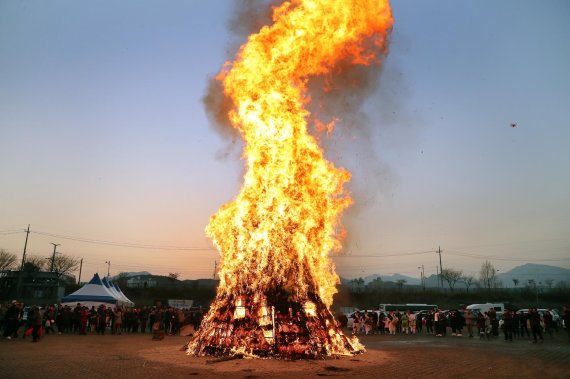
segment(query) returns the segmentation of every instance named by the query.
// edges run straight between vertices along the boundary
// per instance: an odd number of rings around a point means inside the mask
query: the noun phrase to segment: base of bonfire
[[[353,355],[364,352],[364,348],[355,337],[348,337],[344,335],[338,322],[322,301],[314,296],[304,301],[280,301],[279,297],[249,296],[240,295],[223,300],[217,299],[193,339],[188,345],[188,353],[197,356],[266,358],[289,359],[322,359]]]

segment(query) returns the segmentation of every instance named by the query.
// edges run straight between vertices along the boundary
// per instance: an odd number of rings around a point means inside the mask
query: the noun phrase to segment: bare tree
[[[460,280],[466,285],[467,292],[469,292],[469,288],[477,282],[476,278],[471,275],[465,275],[467,276],[463,276]]]
[[[481,283],[484,288],[490,289],[495,287],[497,282],[496,271],[494,267],[489,261],[485,261],[481,267],[480,274],[480,278],[479,278]]]
[[[172,279],[175,280],[173,279],[178,279],[180,275],[180,273],[178,272],[172,272],[168,274],[168,278]]]
[[[513,278],[512,280],[515,288],[517,287],[519,283],[519,279]]]
[[[554,280],[552,279],[548,279],[544,280],[544,283],[549,287],[547,288],[552,289],[553,283],[554,285]]]
[[[34,255],[30,255],[26,257],[26,263],[30,266],[35,266],[39,272],[45,269],[47,265],[47,261],[46,258],[39,256]]]
[[[57,254],[53,262],[53,272],[56,272],[57,278],[61,278],[62,276],[70,274],[74,271],[78,269],[79,265],[79,259],[69,256],[62,254]],[[51,257],[49,260],[51,266]]]
[[[396,282],[396,284],[401,290],[405,284],[406,282],[407,284],[407,280],[403,279],[398,279]]]
[[[3,249],[0,249],[0,272],[11,270],[16,267],[16,262],[17,258],[16,254],[11,253]]]
[[[442,278],[447,282],[452,293],[454,290],[454,288],[457,282],[461,279],[462,275],[462,271],[449,268],[444,268],[441,273]]]

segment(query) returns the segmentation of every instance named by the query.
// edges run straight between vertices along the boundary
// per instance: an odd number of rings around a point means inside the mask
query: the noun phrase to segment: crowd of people
[[[172,335],[177,334],[184,325],[192,325],[196,331],[203,319],[202,309],[186,310],[165,306],[124,307],[100,305],[88,307],[78,302],[74,307],[60,304],[56,305],[24,307],[22,303],[15,300],[10,303],[0,307],[0,329],[6,339],[31,336],[33,342],[38,342],[42,334],[97,334],[148,333],[158,329]],[[404,334],[412,335],[426,333],[441,337],[446,336],[449,328],[452,336],[460,337],[464,335],[484,339],[496,338],[502,333],[506,341],[525,338],[534,343],[543,341],[545,335],[551,336],[559,330],[559,322],[554,321],[552,313],[547,309],[542,315],[536,308],[529,308],[528,312],[516,311],[507,309],[500,315],[492,308],[484,312],[476,312],[454,309],[450,311],[435,309],[428,311],[412,312],[408,310],[384,312],[377,311],[355,312],[352,317],[352,334],[385,334],[389,335]],[[560,323],[566,330],[570,343],[570,309],[566,305],[562,310]],[[339,320],[345,327],[348,320],[346,316],[340,316]]]
[[[511,341],[515,338],[528,338],[532,343],[543,342],[545,334],[552,336],[559,328],[559,323],[554,321],[552,312],[548,309],[542,314],[535,308],[529,308],[528,312],[516,311],[506,309],[500,315],[492,308],[487,311],[481,312],[454,309],[450,311],[435,309],[428,311],[412,312],[408,310],[401,312],[399,310],[387,312],[375,311],[358,311],[351,315],[352,321],[352,331],[353,335],[362,334],[386,334],[390,335],[403,334],[417,334],[425,332],[440,337],[446,336],[449,328],[452,336],[460,337],[465,335],[471,338],[477,336],[481,339],[489,339],[503,334],[505,341]],[[566,330],[570,343],[570,309],[565,305],[561,315],[561,322]],[[345,316],[340,316],[339,321],[346,327],[349,319]]]
[[[196,330],[202,321],[203,313],[202,309],[186,310],[166,306],[140,307],[122,307],[102,304],[97,307],[93,306],[89,307],[78,303],[73,307],[61,304],[42,307],[35,306],[26,307],[16,300],[0,307],[0,329],[5,339],[32,336],[32,342],[37,342],[42,334],[98,334],[103,335],[107,333],[119,335],[123,333],[147,333],[157,330],[162,330],[167,334],[176,335],[183,326],[191,324]]]

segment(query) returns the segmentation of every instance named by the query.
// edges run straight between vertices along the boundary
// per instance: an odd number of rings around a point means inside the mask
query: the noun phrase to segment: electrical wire
[[[451,255],[469,258],[478,259],[488,259],[504,261],[508,261],[531,262],[551,262],[570,261],[570,257],[566,258],[542,258],[538,259],[526,258],[502,257],[495,256],[491,255],[483,255],[453,251],[446,250],[445,253]]]
[[[144,244],[125,242],[109,241],[78,237],[57,234],[45,232],[30,230],[30,233],[57,238],[92,244],[100,245],[121,247],[154,250],[164,250],[203,251],[209,250],[210,251],[216,251],[216,249],[212,247],[203,247],[181,246],[172,246],[158,245]]]

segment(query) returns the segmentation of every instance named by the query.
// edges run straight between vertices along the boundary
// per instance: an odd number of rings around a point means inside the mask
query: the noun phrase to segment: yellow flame
[[[284,289],[298,299],[308,299],[310,294],[318,296],[329,308],[339,280],[329,253],[340,250],[342,234],[339,214],[353,202],[343,185],[350,179],[349,171],[337,168],[324,158],[315,138],[308,133],[307,119],[311,115],[305,106],[311,101],[306,90],[310,76],[328,75],[341,69],[339,63],[368,64],[378,61],[393,21],[388,0],[291,0],[273,9],[273,25],[264,27],[241,47],[236,60],[227,64],[217,78],[223,82],[224,93],[234,102],[229,118],[244,140],[243,156],[247,169],[241,191],[234,201],[225,205],[211,218],[206,231],[221,254],[220,283],[216,299],[204,322],[209,322],[228,297],[248,293],[263,294],[274,287]],[[342,347],[342,338],[331,329],[339,343],[327,348],[334,353],[347,353]]]

